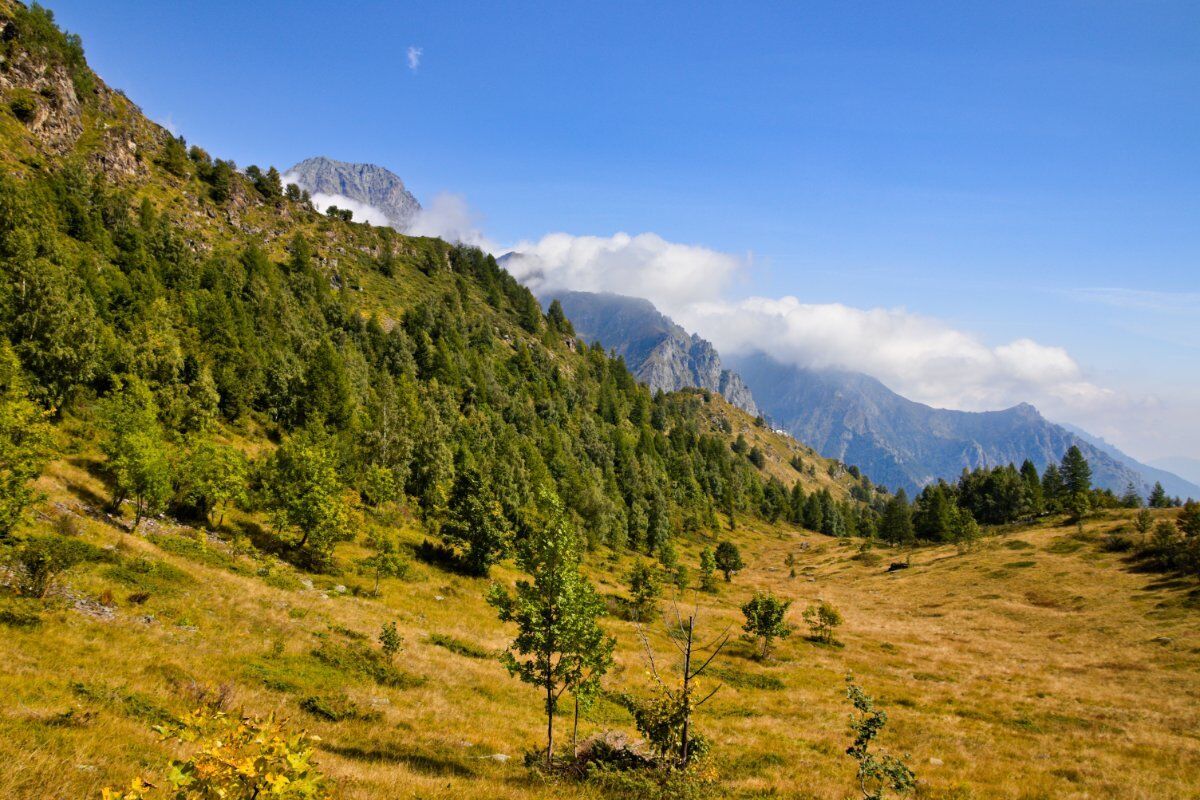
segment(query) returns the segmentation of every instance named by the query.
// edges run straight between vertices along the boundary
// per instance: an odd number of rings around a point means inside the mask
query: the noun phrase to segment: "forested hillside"
[[[273,168],[235,165],[166,132],[88,69],[79,37],[62,33],[47,10],[0,0],[0,665],[0,797],[38,798],[534,798],[846,797],[1007,797],[1183,797],[1200,775],[1195,682],[1200,643],[1195,620],[1200,504],[1179,508],[1159,487],[1148,510],[1092,487],[1092,471],[1077,448],[1041,474],[1031,464],[965,473],[957,484],[930,484],[914,505],[877,487],[854,466],[824,458],[705,389],[652,393],[612,354],[579,338],[559,302],[546,309],[486,253],[361,223],[343,211],[321,214]]]
[[[274,169],[238,168],[162,131],[86,69],[78,42],[57,32],[43,17],[24,11],[6,24],[4,82],[11,113],[3,115],[4,173],[0,178],[0,251],[6,261],[2,330],[28,375],[31,394],[59,419],[79,417],[84,433],[98,433],[92,404],[102,396],[138,406],[154,424],[145,432],[186,462],[225,428],[286,441],[303,431],[305,458],[330,460],[341,482],[374,505],[410,496],[432,532],[440,530],[459,482],[467,481],[500,507],[496,525],[516,531],[539,486],[554,488],[594,543],[658,553],[677,531],[717,527],[717,512],[758,514],[783,488],[769,481],[699,410],[707,401],[703,394],[653,395],[601,349],[581,345],[562,314],[544,317],[534,297],[481,252],[318,214]],[[196,511],[179,485],[148,498],[148,510]],[[326,551],[331,538],[307,545]]]

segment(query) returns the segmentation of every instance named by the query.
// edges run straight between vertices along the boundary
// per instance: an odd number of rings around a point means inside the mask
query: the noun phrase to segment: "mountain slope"
[[[1169,471],[1193,484],[1200,485],[1200,459],[1178,456],[1150,460],[1149,465],[1158,469]]]
[[[1073,425],[1062,424],[1062,426],[1076,436],[1139,474],[1145,484],[1161,483],[1168,495],[1184,498],[1200,498],[1200,486],[1176,473],[1164,468],[1142,463],[1131,457],[1103,439],[1095,436]]]
[[[736,373],[724,368],[719,354],[708,341],[686,331],[656,309],[649,301],[615,294],[563,291],[545,294],[542,299],[544,305],[557,298],[579,337],[588,342],[597,341],[622,358],[637,378],[656,390],[671,391],[687,387],[705,388],[720,394],[735,406],[754,416],[760,413],[751,392]]]
[[[1093,469],[1093,484],[1121,493],[1131,482],[1144,493],[1148,487],[1141,471],[1058,425],[1048,421],[1027,403],[1000,411],[972,412],[937,409],[905,399],[871,377],[847,371],[805,369],[780,363],[761,353],[735,356],[730,362],[746,380],[766,413],[796,438],[809,444],[826,456],[856,464],[875,481],[912,492],[937,478],[955,479],[962,470],[1031,460],[1040,470],[1059,459],[1073,443],[1080,447]]]
[[[340,195],[371,206],[382,211],[391,226],[400,231],[406,230],[421,209],[419,202],[407,189],[399,177],[385,168],[376,165],[338,161],[324,157],[315,157],[304,160],[284,172],[284,179],[313,194]]]

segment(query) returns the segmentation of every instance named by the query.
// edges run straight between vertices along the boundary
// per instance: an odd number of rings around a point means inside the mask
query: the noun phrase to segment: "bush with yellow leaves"
[[[305,733],[288,733],[273,715],[263,719],[230,717],[222,711],[210,713],[192,713],[175,725],[155,727],[163,736],[197,746],[190,759],[173,761],[166,778],[171,788],[163,790],[142,778],[135,778],[127,789],[104,789],[101,800],[153,800],[157,798],[182,800],[330,800],[329,782],[313,762],[313,744],[319,739]]]

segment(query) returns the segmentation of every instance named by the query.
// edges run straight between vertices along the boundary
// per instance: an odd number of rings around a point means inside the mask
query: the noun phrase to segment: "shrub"
[[[810,628],[812,640],[827,644],[837,644],[833,633],[835,628],[842,624],[843,619],[839,611],[832,605],[826,601],[822,601],[818,604],[811,606],[805,610],[803,616]]]
[[[378,711],[362,711],[357,703],[343,694],[335,697],[319,696],[309,696],[300,702],[300,708],[313,716],[332,722],[338,722],[349,719],[376,720],[382,716]]]
[[[397,631],[397,627],[395,622],[383,624],[379,637],[382,653],[391,661],[400,651],[403,647],[403,638]]]
[[[10,555],[10,562],[16,581],[16,588],[19,593],[40,599],[45,597],[54,585],[58,577],[73,567],[84,562],[101,560],[104,556],[103,551],[81,540],[51,535],[35,535],[28,538]]]
[[[26,123],[31,122],[37,111],[37,101],[35,96],[32,92],[22,89],[18,89],[13,92],[13,96],[9,103],[9,107],[14,116],[21,122]]]
[[[889,790],[904,794],[916,787],[915,775],[905,762],[905,758],[898,758],[888,754],[878,755],[869,751],[871,744],[887,723],[887,713],[875,708],[873,699],[861,690],[848,674],[847,679],[847,696],[856,712],[852,715],[850,728],[854,738],[846,753],[858,763],[857,778],[864,800],[882,800]]]
[[[476,644],[438,633],[432,633],[429,637],[430,643],[448,650],[456,654],[475,659],[490,659],[496,654]]]
[[[291,734],[272,716],[262,720],[249,718],[237,719],[218,711],[209,716],[191,715],[179,724],[157,728],[162,735],[194,746],[192,757],[173,761],[165,779],[172,787],[172,796],[180,798],[248,798],[290,800],[329,798],[330,784],[314,762],[314,738],[305,733]],[[153,785],[139,777],[134,779],[127,790],[105,788],[101,800],[150,800]]]

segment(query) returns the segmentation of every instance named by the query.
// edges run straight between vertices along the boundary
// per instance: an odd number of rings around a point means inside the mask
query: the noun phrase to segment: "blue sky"
[[[107,3],[51,2],[61,24],[82,35],[92,66],[149,113],[219,156],[282,167],[314,154],[378,163],[397,171],[424,202],[446,191],[464,197],[491,242],[535,242],[549,232],[602,237],[646,232],[736,258],[714,301],[733,307],[749,298],[794,296],[808,306],[893,310],[880,325],[848,323],[867,339],[844,341],[848,365],[874,372],[902,391],[933,404],[980,408],[1030,398],[1052,416],[1086,426],[1142,458],[1200,453],[1200,5],[1189,3],[359,3]],[[1067,352],[1079,375],[1043,379],[1044,369],[973,372],[977,387],[947,381],[944,355],[890,351],[891,366],[859,354],[872,348],[871,338],[931,331],[954,348],[960,334],[1006,364],[1014,357],[1004,346],[1022,339]],[[757,328],[731,333],[670,295],[651,297],[726,347]],[[1066,383],[1102,393],[1063,399]],[[418,68],[408,68],[409,47],[422,49]],[[810,358],[816,345],[807,338],[795,357]]]

